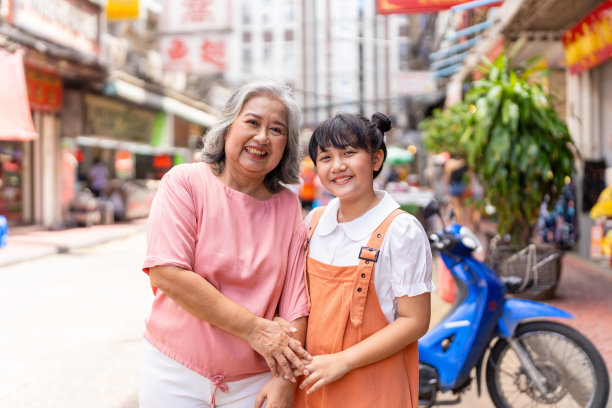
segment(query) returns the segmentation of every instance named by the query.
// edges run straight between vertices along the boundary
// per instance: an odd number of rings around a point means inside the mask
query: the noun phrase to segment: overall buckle
[[[368,261],[377,262],[377,261],[379,254],[379,250],[363,246],[362,246],[360,251],[359,258]]]

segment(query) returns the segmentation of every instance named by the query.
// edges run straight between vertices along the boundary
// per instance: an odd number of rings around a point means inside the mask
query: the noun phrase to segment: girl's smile
[[[344,184],[351,180],[352,178],[352,176],[346,176],[342,177],[338,177],[333,179],[332,182],[336,183],[337,184]]]

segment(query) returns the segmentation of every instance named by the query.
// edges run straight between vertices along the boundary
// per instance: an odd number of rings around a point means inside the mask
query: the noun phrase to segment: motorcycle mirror
[[[441,213],[440,212],[439,203],[435,200],[431,200],[425,207],[422,211],[424,218],[428,218],[433,215]]]
[[[434,199],[432,199],[422,210],[422,214],[426,220],[427,219],[433,215],[438,215],[439,218],[442,223],[443,229],[445,229],[444,221],[442,216],[440,212],[440,207],[438,202]]]

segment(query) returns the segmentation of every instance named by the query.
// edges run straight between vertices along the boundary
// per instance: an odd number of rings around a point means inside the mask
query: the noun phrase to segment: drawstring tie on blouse
[[[215,402],[217,389],[219,389],[223,392],[226,393],[228,392],[228,388],[224,381],[224,376],[222,375],[216,375],[208,379],[215,385],[212,394],[211,406],[214,408],[215,406]]]

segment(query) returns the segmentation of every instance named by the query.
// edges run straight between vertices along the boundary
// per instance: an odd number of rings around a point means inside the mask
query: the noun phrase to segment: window
[[[252,14],[251,7],[251,0],[243,0],[242,3],[242,23],[245,25],[250,25],[252,22],[252,18],[251,12]]]
[[[248,46],[243,48],[242,53],[242,59],[244,71],[250,71],[252,67],[252,52],[250,46]]]

